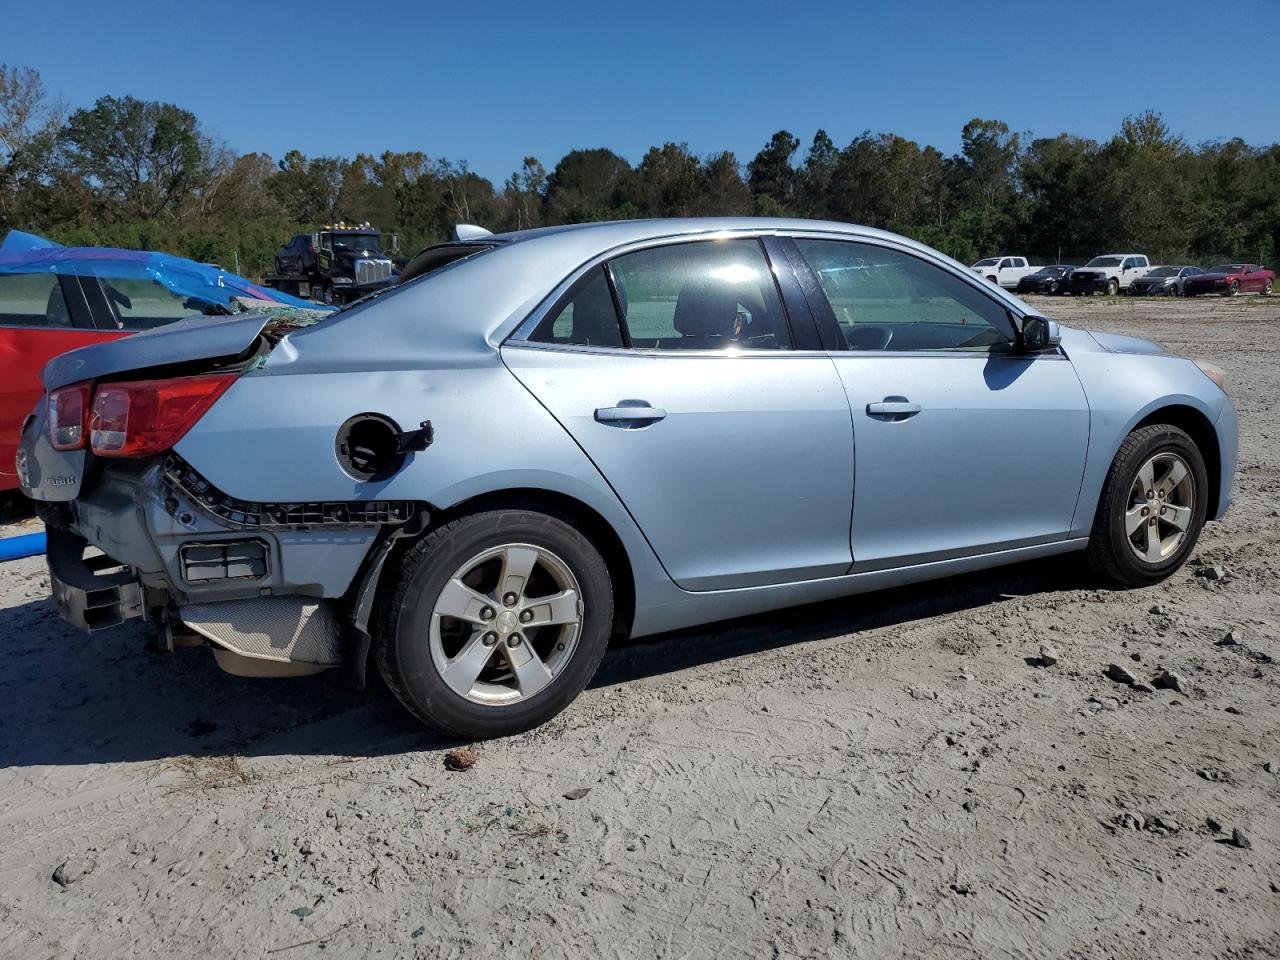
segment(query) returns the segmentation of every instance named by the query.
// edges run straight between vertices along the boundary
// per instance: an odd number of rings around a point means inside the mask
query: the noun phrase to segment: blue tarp
[[[235,299],[248,299],[307,309],[329,309],[281,292],[254,284],[244,278],[214,266],[163,253],[94,247],[65,247],[33,234],[11,229],[0,247],[0,274],[47,272],[58,274],[94,276],[104,278],[148,280],[159,283],[180,297],[236,310]]]

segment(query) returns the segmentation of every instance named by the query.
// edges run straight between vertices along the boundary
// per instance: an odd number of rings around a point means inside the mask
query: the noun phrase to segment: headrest
[[[676,330],[685,336],[702,337],[714,336],[733,337],[738,309],[738,298],[731,285],[707,279],[695,279],[687,282],[682,288],[678,297],[673,320]]]

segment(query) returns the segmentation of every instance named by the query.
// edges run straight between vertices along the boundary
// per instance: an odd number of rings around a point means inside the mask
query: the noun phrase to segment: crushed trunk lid
[[[274,315],[257,311],[228,317],[193,317],[125,338],[76,349],[51,359],[44,368],[43,381],[46,391],[86,380],[98,380],[124,373],[205,361],[209,362],[239,358],[251,350],[266,327],[277,319]]]

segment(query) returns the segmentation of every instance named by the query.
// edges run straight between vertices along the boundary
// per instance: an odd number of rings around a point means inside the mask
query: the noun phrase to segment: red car
[[[1274,272],[1254,264],[1220,264],[1210,268],[1204,273],[1187,278],[1184,282],[1184,293],[1188,296],[1213,293],[1228,296],[1252,292],[1267,295],[1271,293],[1275,276]]]
[[[40,373],[48,360],[66,351],[169,323],[194,314],[223,314],[236,312],[247,305],[311,307],[306,302],[263,288],[211,266],[163,254],[98,248],[65,248],[32,235],[11,230],[0,250],[0,493],[18,489],[15,459],[22,423],[44,392]]]

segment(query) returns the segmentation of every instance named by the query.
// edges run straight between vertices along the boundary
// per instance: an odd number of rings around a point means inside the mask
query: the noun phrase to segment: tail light
[[[55,450],[68,451],[85,447],[88,432],[86,423],[90,405],[91,383],[82,383],[61,388],[52,392],[48,398],[48,420],[51,443]]]
[[[89,443],[94,454],[105,457],[140,457],[162,452],[177,443],[236,379],[236,374],[214,374],[168,379],[99,384],[95,392],[89,422]]]

